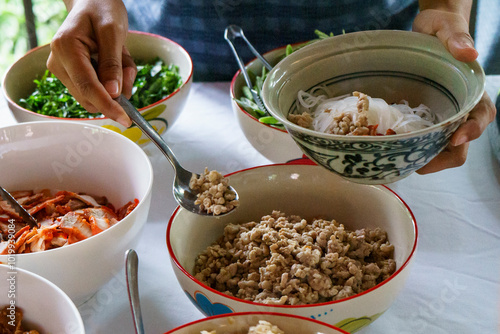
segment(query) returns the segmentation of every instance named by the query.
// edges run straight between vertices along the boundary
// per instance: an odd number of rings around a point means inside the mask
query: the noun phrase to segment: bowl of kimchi
[[[277,64],[268,74],[262,89],[263,100],[270,114],[283,124],[289,134],[309,158],[318,164],[350,181],[366,184],[386,184],[405,178],[428,163],[447,146],[452,135],[483,95],[485,82],[484,71],[477,62],[463,63],[454,58],[436,37],[414,32],[373,30],[356,32],[330,37],[306,46],[292,53]]]
[[[351,333],[362,331],[385,313],[393,304],[404,289],[414,261],[418,237],[417,223],[409,206],[393,191],[382,185],[366,185],[349,182],[317,165],[310,165],[310,160],[304,159],[299,163],[277,164],[241,170],[227,176],[231,185],[238,190],[240,205],[233,213],[218,218],[196,215],[180,207],[175,210],[167,225],[166,242],[172,267],[178,281],[189,300],[206,316],[247,312],[275,312],[315,319]],[[297,328],[296,333],[308,333]],[[325,219],[322,224],[317,218]]]
[[[113,131],[92,125],[66,121],[31,122],[0,128],[0,183],[36,220],[38,226],[31,227],[4,201],[0,201],[0,229],[2,238],[0,244],[0,262],[7,265],[14,258],[16,267],[28,270],[49,280],[58,286],[78,305],[86,301],[123,269],[125,251],[138,243],[138,236],[146,221],[150,204],[153,175],[151,163],[142,149],[133,142]]]

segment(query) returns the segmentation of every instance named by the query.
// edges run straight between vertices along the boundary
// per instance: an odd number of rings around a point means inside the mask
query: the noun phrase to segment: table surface
[[[403,290],[389,310],[362,332],[371,334],[412,333],[452,334],[461,333],[496,333],[500,331],[500,166],[492,152],[489,137],[493,131],[486,131],[480,138],[471,143],[467,162],[461,167],[423,176],[414,174],[389,186],[408,204],[415,215],[419,230],[418,248],[411,272]],[[244,137],[231,108],[228,82],[214,83],[194,83],[184,110],[178,120],[167,132],[166,139],[177,157],[188,170],[201,172],[205,166],[227,173],[245,168],[272,163],[255,150]],[[154,145],[145,148],[154,168],[154,184],[150,213],[136,249],[139,257],[139,286],[146,333],[162,333],[181,325],[204,317],[184,294],[174,275],[166,245],[166,228],[168,220],[176,206],[171,189],[174,170]],[[124,274],[122,270],[89,301],[79,307],[88,333],[134,333]],[[16,123],[2,98],[0,104],[0,126]],[[490,96],[495,97],[500,87],[500,75],[487,78],[487,90]]]

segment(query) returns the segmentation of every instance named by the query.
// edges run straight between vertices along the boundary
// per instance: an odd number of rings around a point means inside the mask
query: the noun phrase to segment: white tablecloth
[[[416,218],[419,229],[418,249],[412,270],[404,289],[390,309],[362,332],[373,334],[412,333],[450,334],[465,333],[500,333],[500,165],[493,156],[487,131],[481,138],[471,143],[468,159],[464,166],[425,176],[415,174],[390,186],[408,203]],[[229,83],[194,83],[187,105],[179,119],[168,131],[166,139],[182,164],[189,170],[201,172],[205,166],[226,173],[249,167],[271,163],[250,145],[239,128],[230,106]],[[173,171],[169,163],[153,145],[146,147],[154,168],[154,184],[151,208],[148,220],[136,250],[139,257],[139,286],[146,333],[163,333],[175,327],[203,317],[184,294],[174,275],[170,262],[165,240],[167,222],[176,205],[171,190]],[[134,333],[124,275],[121,271],[90,300],[79,307],[88,333]],[[4,126],[15,123],[3,100],[0,106],[0,124]],[[500,87],[500,77],[489,77],[487,89],[493,98]]]

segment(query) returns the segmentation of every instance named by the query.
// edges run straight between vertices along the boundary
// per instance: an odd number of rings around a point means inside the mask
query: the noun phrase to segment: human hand
[[[68,6],[69,14],[55,35],[51,43],[51,51],[47,63],[47,68],[56,75],[80,104],[88,111],[92,113],[100,112],[127,127],[131,125],[131,121],[117,102],[113,100],[122,93],[128,98],[130,98],[137,70],[132,58],[124,45],[128,29],[128,21],[126,9],[122,1],[108,0],[76,0]],[[97,74],[90,61],[93,55],[98,55],[98,63]]]
[[[452,136],[450,140],[450,144],[438,155],[426,165],[416,172],[420,174],[427,174],[463,165],[467,157],[469,142],[480,137],[490,123],[495,119],[496,109],[488,94],[485,92],[480,101],[469,114],[466,121],[462,123]],[[474,47],[474,43],[472,38],[469,33],[467,20],[459,14],[450,12],[443,10],[427,9],[420,12],[415,19],[413,26],[414,31],[420,32],[436,36],[456,59],[465,62],[469,62],[473,61],[477,58],[478,54]]]

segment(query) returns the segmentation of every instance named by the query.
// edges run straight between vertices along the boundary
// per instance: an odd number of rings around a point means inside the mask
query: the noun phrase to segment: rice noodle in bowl
[[[359,92],[333,97],[329,97],[328,87],[318,86],[307,92],[300,90],[297,97],[295,113],[289,114],[289,120],[301,126],[325,133],[348,135],[385,135],[406,133],[426,128],[437,123],[437,118],[426,105],[421,104],[413,108],[405,100],[389,105],[384,99],[372,97]]]

